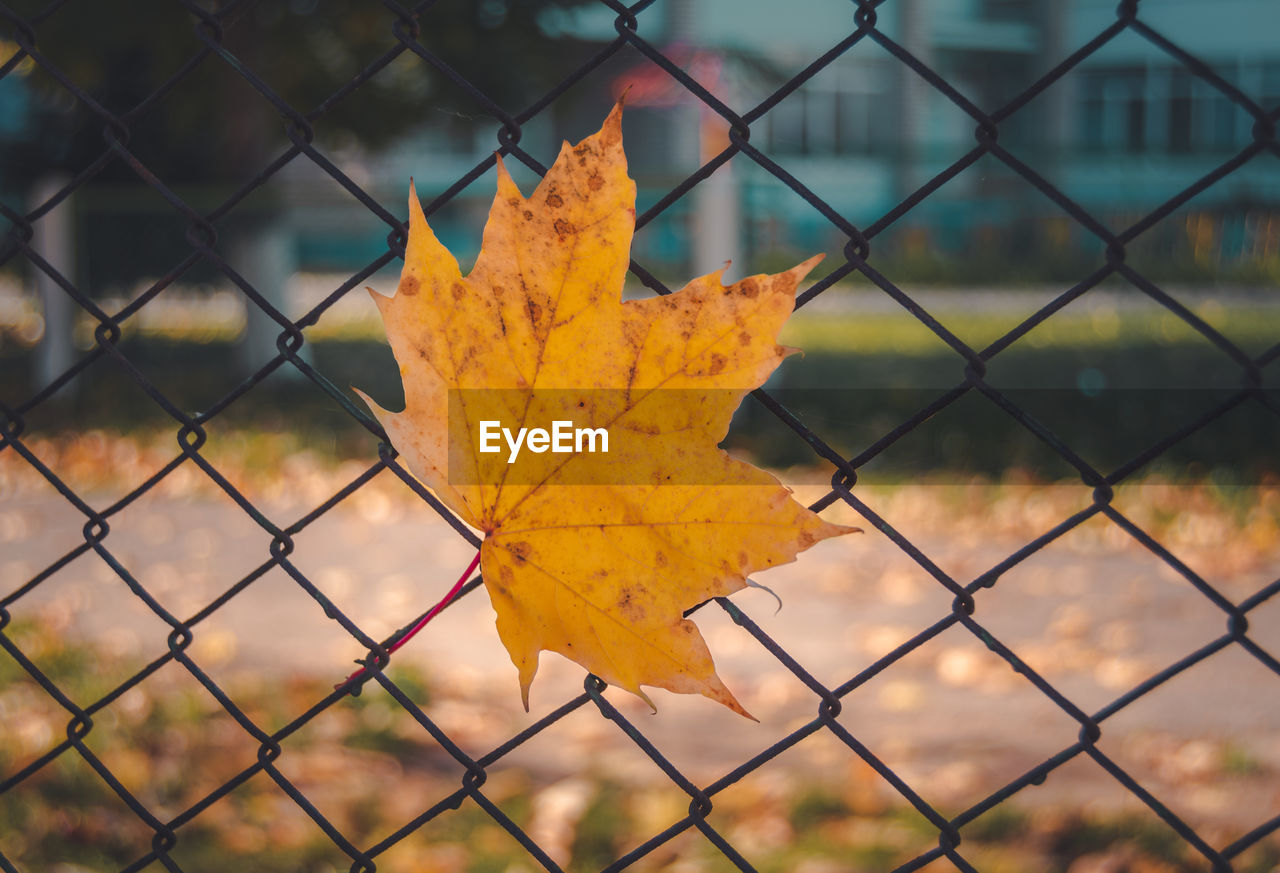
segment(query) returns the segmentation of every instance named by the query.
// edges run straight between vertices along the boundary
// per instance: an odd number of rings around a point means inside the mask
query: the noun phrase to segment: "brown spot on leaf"
[[[461,283],[454,283],[451,288],[451,292],[452,298],[456,301],[460,301],[465,297],[466,293],[465,289]]]
[[[631,320],[624,320],[621,325],[624,336],[629,344],[634,347],[638,347],[643,344],[645,338],[648,332],[647,326]]]
[[[527,303],[527,308],[531,320],[536,326],[542,318],[542,307],[535,301],[529,300]]]
[[[563,199],[557,193],[553,192],[548,194],[546,201],[546,206],[553,208],[558,208],[563,206]]]
[[[802,529],[798,535],[797,540],[802,550],[808,549],[816,543],[817,539],[812,532]]]
[[[588,179],[588,185],[591,191],[597,191],[604,186],[604,181],[602,176],[598,173],[592,173]]]
[[[745,331],[741,331],[738,336],[738,340],[740,345],[745,346],[749,345],[751,341],[751,335]]]
[[[638,591],[630,586],[620,590],[617,600],[617,608],[629,621],[637,623],[641,622],[645,619],[647,612],[642,591]]]
[[[533,219],[533,212],[527,209],[523,211],[523,218],[528,221]]]
[[[413,296],[418,293],[420,284],[418,278],[412,275],[407,275],[402,278],[399,288],[400,292],[407,296]]]
[[[518,560],[522,562],[526,562],[532,551],[531,545],[525,541],[517,541],[507,546],[508,551]]]
[[[753,299],[758,296],[760,290],[758,285],[755,281],[748,279],[740,283],[739,289],[741,294],[749,299]]]
[[[710,364],[708,371],[709,374],[714,375],[723,371],[728,363],[728,359],[723,354],[717,353],[712,353]]]
[[[573,224],[563,219],[556,219],[553,224],[555,231],[562,236],[565,236],[574,233],[575,229]]]

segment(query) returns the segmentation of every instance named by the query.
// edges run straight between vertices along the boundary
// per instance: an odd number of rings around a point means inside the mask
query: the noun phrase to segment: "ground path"
[[[1133,685],[1225,632],[1226,618],[1178,573],[1097,519],[1007,573],[994,588],[978,593],[976,619],[1088,713],[1095,711]],[[1078,725],[963,628],[952,627],[845,697],[841,722],[912,784],[956,812],[1077,739]],[[1280,809],[1280,678],[1232,645],[1106,721],[1100,746],[1191,821],[1247,816],[1255,824]],[[795,563],[760,576],[785,602],[780,612],[766,592],[747,590],[733,599],[818,680],[833,688],[950,611],[952,596],[885,537],[873,532],[820,544]],[[299,533],[292,561],[366,631],[381,637],[410,619],[444,592],[474,552],[426,508],[370,488]],[[702,700],[657,693],[658,715],[621,692],[608,694],[678,766],[700,784],[710,782],[816,715],[817,697],[713,605],[696,614],[725,679],[761,723],[754,725]],[[448,610],[395,658],[424,667],[437,690],[427,711],[478,755],[581,690],[582,671],[555,656],[545,654],[529,716],[520,707],[514,669],[497,638],[483,590]],[[266,559],[269,538],[226,498],[147,496],[113,519],[107,546],[162,604],[179,616],[191,615]],[[194,658],[230,688],[248,674],[268,681],[301,673],[342,679],[362,650],[278,567],[267,573],[195,629]],[[167,629],[95,554],[80,557],[14,605],[14,617],[50,619],[126,658],[163,652]],[[980,508],[994,534],[984,534],[965,507],[897,490],[878,505],[944,570],[965,582],[993,566],[1027,540],[1001,527],[999,501]],[[7,593],[77,543],[82,520],[57,495],[16,491],[0,503],[0,578]],[[551,777],[587,768],[623,780],[660,778],[659,771],[607,722],[581,710],[512,758]],[[1274,580],[1279,565],[1275,543],[1233,563],[1231,545],[1199,551],[1199,570],[1236,602]],[[1020,801],[1128,803],[1124,791],[1081,756]],[[775,768],[848,777],[862,772],[849,752],[824,731],[778,759]],[[1280,653],[1280,603],[1271,602],[1250,615],[1251,637],[1272,654]],[[915,525],[913,519],[954,511],[957,525]],[[282,502],[265,511],[285,524],[301,513]],[[1044,514],[1047,529],[1054,514],[1027,498],[1018,512]]]

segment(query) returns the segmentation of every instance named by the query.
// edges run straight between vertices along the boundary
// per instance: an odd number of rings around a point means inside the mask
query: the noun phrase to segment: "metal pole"
[[[33,265],[33,282],[40,305],[44,324],[43,333],[36,352],[34,374],[37,390],[52,382],[72,365],[74,357],[73,336],[75,306],[73,300],[51,275]],[[74,281],[75,268],[73,195],[65,199],[33,223],[32,248],[60,275],[70,281]],[[48,174],[39,178],[32,189],[28,205],[29,211],[37,210],[67,184],[68,178],[61,174]]]

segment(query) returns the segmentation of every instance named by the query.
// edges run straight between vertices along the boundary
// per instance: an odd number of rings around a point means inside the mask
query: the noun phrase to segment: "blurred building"
[[[1244,148],[1252,139],[1253,118],[1175,57],[1132,31],[1124,31],[999,124],[999,144],[1112,227],[1124,227]],[[853,224],[868,226],[976,146],[974,118],[869,37],[845,52],[751,125],[751,142]],[[876,7],[877,27],[982,111],[995,112],[1043,73],[1115,22],[1116,0],[893,0]],[[855,30],[855,6],[846,0],[810,0],[795,5],[764,0],[664,0],[639,13],[639,32],[741,112],[755,105]],[[843,238],[824,217],[765,169],[740,155],[732,166],[668,208],[636,237],[638,259],[673,274],[734,257],[740,267],[772,267],[800,252],[839,249]],[[882,230],[874,252],[986,253],[998,280],[1004,258],[1070,259],[1098,244],[1032,185],[988,154]],[[528,125],[522,146],[549,160],[560,137],[579,137],[595,128],[614,93],[638,81],[627,116],[628,151],[643,210],[700,165],[715,122],[640,53],[627,51],[597,71]],[[299,157],[270,184],[272,232],[249,235],[263,251],[245,255],[267,272],[356,270],[386,250],[387,227],[312,163]],[[1280,105],[1280,4],[1270,0],[1158,0],[1141,4],[1141,19],[1268,110]],[[1280,258],[1280,163],[1263,155],[1196,197],[1176,218],[1144,236],[1154,257],[1172,262],[1182,257],[1245,262]],[[493,124],[476,107],[429,104],[415,133],[376,153],[352,143],[317,142],[343,171],[382,202],[398,208],[411,175],[425,201],[445,191],[494,149]],[[124,278],[152,221],[165,228],[148,247],[158,263],[171,264],[188,250],[173,211],[154,196],[87,187],[77,197],[78,252],[100,274],[80,277],[92,289]],[[461,192],[433,218],[439,236],[466,261],[475,250],[492,189],[482,179]],[[591,47],[616,38],[613,12],[602,6],[544,15],[543,29]],[[21,80],[0,79],[0,139],[23,136]]]
[[[1176,56],[1127,29],[999,124],[999,144],[1114,229],[1123,228],[1234,155],[1252,141],[1254,118]],[[864,228],[976,146],[976,121],[944,93],[870,39],[863,39],[752,125],[752,142],[849,220]],[[1113,0],[902,0],[877,7],[877,29],[931,69],[978,109],[994,114],[1038,77],[1116,22]],[[793,5],[754,0],[683,0],[646,10],[642,34],[664,30],[667,44],[717,52],[724,61],[717,94],[737,109],[753,106],[854,29],[854,6],[841,0]],[[1065,257],[1090,244],[1056,204],[990,154],[937,190],[885,233],[890,248],[916,245],[956,253],[988,246],[994,259],[1056,247]],[[1189,0],[1143,4],[1142,20],[1269,111],[1280,103],[1280,4],[1261,0],[1223,0],[1211,7]],[[1206,248],[1214,260],[1277,258],[1280,240],[1280,164],[1261,155],[1203,193],[1146,240],[1154,256],[1173,257],[1178,247]],[[834,235],[831,224],[769,173],[748,160],[736,159],[746,250],[807,249]],[[639,109],[652,147],[638,149],[637,176],[662,172],[647,156],[687,170],[695,166],[696,110],[665,106]],[[612,15],[580,15],[573,26],[600,39],[613,37]],[[674,257],[690,235],[673,231],[663,236],[654,254]],[[652,76],[638,61],[635,76]]]

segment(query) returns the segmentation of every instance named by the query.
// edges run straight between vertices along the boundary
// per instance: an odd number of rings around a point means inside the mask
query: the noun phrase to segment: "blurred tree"
[[[205,0],[220,15],[225,48],[299,113],[310,112],[396,43],[393,13],[374,0]],[[40,19],[48,0],[16,0],[8,4],[17,16],[35,21],[36,49],[73,82],[111,112],[122,115],[142,101],[202,48],[194,30],[198,19],[173,0],[69,2]],[[165,181],[197,182],[239,179],[253,172],[285,138],[285,126],[276,109],[220,58],[208,57],[131,126],[130,148]],[[580,42],[546,35],[537,22],[546,9],[579,6],[587,0],[443,0],[427,4],[419,17],[420,41],[501,106],[516,108],[563,77],[581,58]],[[483,107],[419,57],[407,51],[348,96],[327,108],[315,125],[323,138],[377,148],[417,125],[445,122],[451,115],[425,111],[430,108],[483,116]],[[11,180],[30,180],[52,169],[78,171],[103,152],[102,123],[40,66],[27,63],[18,69],[30,93],[24,136],[7,136],[0,156]],[[134,179],[128,167],[113,161],[101,178]],[[0,35],[12,40],[17,24],[0,13]]]
[[[255,76],[302,116],[324,106],[314,125],[319,146],[375,149],[419,127],[466,128],[484,118],[485,107],[430,64],[408,50],[331,106],[326,101],[397,44],[394,13],[376,0],[202,0],[222,27],[221,42],[240,69],[216,56],[205,57],[141,114],[127,118],[129,151],[166,184],[227,189],[258,174],[287,142],[287,119],[245,79]],[[48,0],[13,0],[0,18],[0,63],[13,56],[18,29],[30,27],[42,60],[116,117],[125,117],[204,49],[197,30],[199,19],[176,0],[85,0],[49,4]],[[500,106],[517,109],[560,79],[582,60],[585,44],[547,35],[539,25],[540,14],[581,4],[588,0],[442,0],[421,4],[419,41]],[[9,204],[37,205],[32,192],[52,192],[104,154],[104,122],[47,69],[27,58],[0,82],[0,106],[18,107],[23,117],[0,126],[0,192]],[[73,248],[69,205],[54,211],[37,225],[35,246],[66,253],[55,266],[93,292],[109,281],[127,282],[168,269],[184,249],[183,224],[167,212],[126,215],[128,196],[116,187],[111,194],[111,214],[80,228],[82,239]],[[284,287],[296,266],[292,233],[279,222],[275,193],[269,189],[219,223],[219,248],[231,264],[277,307],[285,308]],[[42,385],[70,365],[71,313],[56,286],[35,270],[47,323],[39,370]],[[241,347],[241,369],[250,372],[274,354],[278,326],[250,306],[248,328]],[[144,187],[127,163],[115,159],[100,169],[94,181]],[[226,194],[190,200],[198,209],[210,208]],[[93,276],[86,278],[84,262],[93,264]]]

